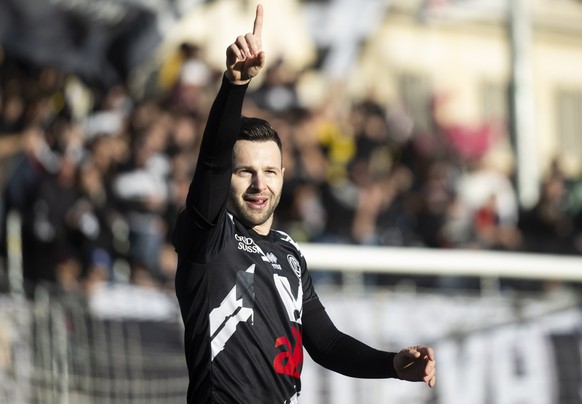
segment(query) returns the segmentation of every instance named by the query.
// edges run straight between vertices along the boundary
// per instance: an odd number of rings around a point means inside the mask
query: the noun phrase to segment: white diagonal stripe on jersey
[[[226,343],[235,332],[239,322],[244,322],[253,316],[253,308],[243,307],[243,299],[236,299],[236,284],[223,300],[219,306],[211,311],[209,316],[211,341],[212,361],[224,348]],[[254,273],[255,267],[254,263],[244,272]]]

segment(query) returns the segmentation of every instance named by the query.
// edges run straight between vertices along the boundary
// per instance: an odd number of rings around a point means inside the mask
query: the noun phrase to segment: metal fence
[[[184,403],[188,381],[183,352],[181,326],[178,318],[163,321],[145,318],[101,318],[88,307],[88,301],[83,296],[64,294],[54,295],[44,288],[39,288],[33,302],[9,296],[3,296],[0,300],[0,382],[0,402],[17,404],[120,403]]]

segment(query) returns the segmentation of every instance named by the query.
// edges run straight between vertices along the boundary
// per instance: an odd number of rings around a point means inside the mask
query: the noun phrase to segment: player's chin
[[[246,209],[244,213],[243,220],[248,226],[252,227],[261,225],[265,223],[269,218],[269,214],[267,210]]]

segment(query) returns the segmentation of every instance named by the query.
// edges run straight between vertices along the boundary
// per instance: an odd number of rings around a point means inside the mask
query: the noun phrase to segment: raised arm
[[[218,217],[225,208],[231,177],[232,151],[240,129],[240,119],[244,97],[249,81],[260,72],[265,63],[265,54],[262,48],[262,38],[263,10],[262,6],[258,4],[252,32],[237,37],[234,43],[229,46],[226,51],[226,69],[221,87],[211,108],[203,136],[200,152],[194,177],[191,183],[187,199],[187,207],[199,228],[208,229],[214,226]]]

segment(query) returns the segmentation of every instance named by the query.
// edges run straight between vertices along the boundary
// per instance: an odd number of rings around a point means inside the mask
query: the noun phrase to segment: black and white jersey
[[[225,210],[226,202],[231,178],[232,150],[240,128],[240,117],[246,86],[234,86],[225,79],[212,106],[203,138],[195,174],[190,186],[185,209],[179,214],[172,239],[179,257],[175,285],[185,329],[185,349],[190,381],[188,395],[188,403],[235,403],[272,404],[296,402],[300,389],[300,374],[303,361],[302,322],[303,303],[317,299],[307,272],[305,261],[295,242],[285,233],[272,231],[265,237],[244,226]]]
[[[303,302],[317,298],[303,257],[295,242],[285,232],[271,231],[266,237],[246,228],[228,213],[220,219],[220,224],[210,231],[187,230],[188,215],[185,211],[180,219],[183,236],[192,242],[192,251],[207,251],[204,257],[181,256],[176,282],[177,292],[186,327],[186,352],[190,375],[189,402],[236,403],[295,403],[300,390],[300,375],[303,362],[302,319]]]

